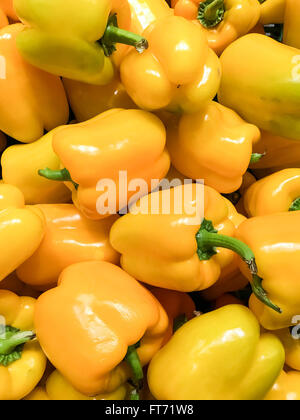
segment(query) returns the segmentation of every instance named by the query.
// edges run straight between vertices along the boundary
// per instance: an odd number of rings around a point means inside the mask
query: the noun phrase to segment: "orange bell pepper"
[[[287,328],[293,325],[295,317],[299,315],[300,299],[299,269],[300,245],[300,211],[291,212],[279,213],[256,217],[246,220],[238,227],[236,237],[248,245],[254,252],[258,269],[258,275],[263,278],[262,285],[264,289],[273,303],[281,308],[281,313],[277,313],[272,311],[260,302],[253,294],[250,299],[249,306],[265,329],[272,330]],[[250,279],[246,267],[241,266],[242,271]]]
[[[196,307],[194,302],[188,294],[179,292],[172,290],[162,289],[154,287],[150,287],[149,289],[151,292],[158,300],[165,310],[169,318],[169,330],[167,334],[165,339],[164,344],[167,343],[175,331],[182,325],[186,322],[191,319],[195,316]]]
[[[110,212],[115,213],[127,206],[128,202],[135,192],[129,190],[127,197],[119,199],[120,179],[120,171],[127,171],[127,185],[125,179],[125,188],[129,185],[130,181],[137,178],[142,178],[151,190],[152,179],[162,179],[168,171],[170,166],[170,161],[168,153],[165,149],[166,137],[166,131],[162,123],[156,116],[141,110],[127,110],[115,109],[106,112],[84,123],[64,127],[53,134],[53,149],[66,169],[58,171],[41,170],[40,174],[46,178],[64,181],[73,192],[73,201],[76,206],[86,217],[97,220],[109,216]],[[117,192],[116,199],[111,208],[106,208],[107,193],[97,185],[103,179],[113,181]]]
[[[177,124],[172,123],[167,131],[167,145],[173,165],[183,174],[192,179],[203,179],[206,184],[221,193],[231,193],[239,189],[242,183],[243,177],[248,168],[252,153],[252,146],[260,139],[260,132],[256,126],[247,123],[243,120],[233,111],[215,102],[211,102],[203,111],[190,115],[183,115]]]
[[[298,0],[286,0],[286,3],[284,19],[284,27],[283,42],[286,44],[299,49],[300,47],[300,30],[299,32],[300,24],[300,4]]]
[[[242,257],[247,263],[253,276],[253,289],[256,296],[265,303],[274,309],[279,310],[268,299],[257,280],[257,269],[255,265],[255,258],[251,250],[235,238],[237,222],[233,222],[232,209],[227,200],[210,187],[204,186],[204,197],[199,197],[197,184],[190,184],[186,187],[181,186],[153,193],[140,199],[132,208],[131,212],[118,220],[112,227],[110,235],[111,244],[121,255],[121,266],[130,274],[144,283],[162,288],[186,292],[205,290],[217,282],[224,268],[230,266],[230,270],[235,270],[237,266],[236,253]],[[203,204],[204,220],[195,206],[195,202]],[[177,204],[171,206],[165,211],[164,206],[165,202]],[[152,203],[158,203],[159,207],[152,208]],[[178,203],[184,204],[179,208]]]
[[[39,205],[32,207],[40,210],[44,216],[46,222],[44,239],[36,252],[17,269],[17,274],[21,281],[41,290],[47,289],[56,285],[61,272],[69,265],[84,261],[106,261],[118,264],[119,260],[119,256],[111,246],[109,242],[109,234],[112,224],[117,220],[118,216],[116,215],[100,221],[95,221],[87,219],[78,211],[74,205],[68,204],[59,204],[55,205]]]
[[[263,25],[274,24],[280,24],[284,22],[284,16],[285,12],[286,0],[259,0],[260,4],[261,3],[260,7],[261,11],[260,21]]]
[[[205,34],[209,45],[219,56],[227,46],[238,38],[248,33],[258,23],[260,16],[260,3],[256,0],[172,0],[172,6],[174,7],[175,15],[182,16],[188,19],[198,21],[202,30]]]
[[[285,361],[286,365],[295,370],[300,371],[300,343],[299,324],[296,323],[300,321],[299,317],[295,317],[295,325],[291,328],[287,328],[275,331],[274,332],[278,338],[279,338],[283,345],[285,350],[285,357],[286,357]]]
[[[112,81],[112,82],[104,86],[93,85],[68,79],[63,79],[63,83],[68,96],[69,102],[77,121],[80,122],[86,121],[108,110],[113,108],[134,109],[136,106],[127,93],[118,76],[116,76]]]
[[[7,17],[3,11],[4,10],[0,9],[0,29],[8,25],[9,23]]]
[[[31,66],[22,59],[16,47],[16,37],[25,27],[21,24],[14,24],[6,27],[0,31],[0,105],[1,109],[0,122],[0,129],[10,136],[24,143],[29,143],[34,141],[43,136],[45,130],[49,131],[54,128],[67,122],[69,115],[69,108],[64,89],[61,80],[57,77],[48,74]]]
[[[185,112],[192,113],[201,109],[209,103],[216,95],[220,82],[221,72],[220,63],[215,53],[208,47],[206,39],[199,26],[178,16],[170,16],[156,20],[144,31],[143,36],[147,38],[150,48],[142,54],[132,50],[124,58],[120,67],[121,80],[129,95],[139,107],[151,111],[163,109],[177,113]]]
[[[244,196],[244,205],[248,214],[250,217],[259,216],[280,212],[283,212],[300,210],[300,168],[290,169],[282,170],[260,180],[251,185]]]
[[[287,371],[289,372],[282,371],[279,377],[275,383],[272,388],[264,399],[267,400],[289,400],[287,401],[296,400],[300,400],[300,372],[294,371]]]
[[[300,145],[299,141],[278,136],[262,130],[261,133],[261,139],[254,146],[254,153],[262,154],[262,158],[257,162],[250,165],[251,169],[255,170],[255,173],[261,176],[265,176],[283,169],[300,167]]]
[[[13,0],[0,0],[0,9],[2,9],[6,15],[7,16],[13,21],[15,22],[19,21],[19,19],[15,11],[13,3]]]
[[[86,262],[72,265],[63,271],[60,277],[58,287],[48,291],[39,297],[36,305],[35,316],[35,323],[37,335],[43,348],[51,362],[71,384],[75,389],[84,394],[90,396],[114,391],[127,381],[133,375],[135,382],[140,382],[142,376],[140,367],[132,371],[132,366],[143,366],[147,364],[162,345],[169,323],[167,315],[157,300],[141,285],[133,278],[116,266],[105,262]],[[130,365],[130,358],[135,355],[134,363]]]

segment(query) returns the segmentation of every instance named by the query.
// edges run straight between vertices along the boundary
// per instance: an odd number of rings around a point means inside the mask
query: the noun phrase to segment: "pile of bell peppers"
[[[300,400],[300,0],[0,0],[0,154],[1,158],[0,211],[0,400]],[[136,181],[143,180],[144,190]]]

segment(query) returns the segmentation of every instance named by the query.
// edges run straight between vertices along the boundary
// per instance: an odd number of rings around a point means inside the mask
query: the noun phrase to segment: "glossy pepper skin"
[[[274,332],[279,339],[282,343],[285,349],[285,361],[286,365],[295,370],[300,371],[300,348],[299,325],[294,325],[293,327],[289,328],[278,330]],[[297,318],[295,318],[296,322],[300,320]]]
[[[286,168],[295,168],[300,167],[300,145],[298,141],[278,136],[262,130],[261,133],[261,138],[259,142],[254,145],[254,153],[264,154],[258,162],[249,166],[254,170],[259,175],[270,174]]]
[[[300,106],[300,58],[298,50],[280,43],[266,36],[258,34],[248,34],[231,44],[221,56],[222,72],[222,79],[218,98],[222,104],[234,110],[247,121],[271,133],[296,140],[300,140]],[[257,65],[252,65],[254,59]]]
[[[288,401],[295,400],[300,400],[300,372],[294,371],[287,371],[289,372],[282,371],[279,377],[276,381],[272,388],[266,396],[265,400],[271,401],[272,400],[274,401],[279,400],[283,401],[284,400]]]
[[[31,209],[25,208],[24,198],[22,194],[16,187],[5,184],[0,184],[0,226],[1,230],[0,243],[1,252],[0,257],[0,281],[11,273],[34,253],[42,241],[44,234],[44,220],[43,215],[39,212],[32,211]]]
[[[43,240],[36,252],[17,269],[17,275],[23,282],[30,285],[43,290],[56,285],[60,274],[67,266],[84,261],[107,261],[113,263],[118,264],[119,260],[119,255],[114,251],[109,242],[109,234],[112,224],[118,219],[117,215],[98,221],[90,220],[86,218],[71,204],[52,204],[48,205],[38,205],[34,207],[41,211],[45,218],[45,235]]]
[[[62,272],[58,287],[51,290],[41,295],[37,302],[35,313],[35,319],[36,331],[42,347],[51,362],[78,391],[89,396],[111,392],[123,385],[132,374],[129,365],[124,360],[129,347],[141,342],[137,352],[142,366],[146,365],[160,348],[169,325],[167,315],[157,300],[142,286],[133,278],[116,266],[105,262],[87,262],[72,265]]]
[[[262,179],[253,184],[247,191],[244,197],[244,205],[248,214],[250,217],[261,216],[274,213],[300,210],[300,168],[290,168],[277,172]]]
[[[278,376],[284,364],[284,350],[279,340],[271,334],[260,335],[260,327],[254,316],[249,309],[239,305],[229,305],[191,320],[180,328],[165,347],[158,352],[150,363],[148,374],[148,381],[150,390],[156,399],[165,400],[260,400],[266,395]]]
[[[143,211],[135,215],[135,210],[121,218],[113,225],[110,235],[111,244],[121,255],[121,265],[125,271],[144,283],[158,287],[183,292],[189,292],[207,289],[219,279],[222,272],[226,267],[231,270],[237,270],[237,262],[235,253],[227,249],[219,249],[217,254],[210,259],[201,261],[197,253],[197,246],[196,235],[202,222],[200,214],[196,224],[192,217],[197,214],[194,206],[192,215],[185,212],[192,210],[188,205],[193,206],[196,199],[196,184],[190,184],[190,194],[180,186],[171,189],[153,193],[149,197],[143,197],[136,205]],[[212,221],[215,228],[221,235],[235,236],[236,226],[232,219],[234,210],[221,195],[211,188],[204,185],[204,199],[199,200],[204,203],[204,214],[206,219]],[[152,200],[159,200],[160,205],[170,197],[171,204],[182,200],[183,204],[181,211],[177,210],[177,215],[172,207],[169,215],[162,213],[161,206],[158,214],[143,214]]]
[[[165,148],[166,138],[166,131],[161,121],[155,116],[147,112],[139,110],[129,110],[115,109],[106,112],[86,122],[61,129],[53,135],[53,149],[61,161],[63,166],[68,170],[73,181],[80,186],[76,189],[70,181],[66,183],[73,193],[73,201],[76,206],[86,217],[96,220],[110,216],[101,200],[106,200],[106,193],[97,186],[99,181],[106,179],[115,181],[117,193],[116,209],[112,209],[114,214],[125,207],[135,192],[128,191],[128,197],[119,199],[119,191],[123,185],[119,186],[120,171],[127,171],[128,185],[132,179],[141,178],[146,181],[151,191],[151,179],[162,179],[169,169],[170,165],[169,155]]]
[[[284,44],[286,44],[299,49],[300,47],[300,30],[299,32],[300,24],[300,5],[299,1],[295,0],[286,0],[286,3],[284,19],[284,29],[283,40]]]
[[[141,55],[133,50],[128,53],[123,60],[120,67],[121,80],[129,95],[140,108],[153,111],[162,109],[177,113],[193,113],[207,105],[209,101],[213,99],[218,89],[220,81],[220,64],[216,55],[208,46],[204,35],[198,25],[177,16],[169,16],[154,22],[144,31],[143,36],[147,38],[149,45],[149,49]]]
[[[21,190],[24,195],[26,204],[53,204],[69,202],[71,199],[71,191],[62,183],[55,183],[39,176],[37,171],[42,167],[47,167],[53,170],[59,170],[61,164],[59,159],[53,150],[52,145],[53,134],[61,128],[57,128],[48,133],[35,142],[24,145],[15,145],[8,147],[2,156],[1,160],[2,174],[4,182],[15,186]]]
[[[56,370],[47,378],[45,387],[38,386],[33,392],[26,397],[25,400],[44,400],[65,401],[78,400],[82,401],[87,400],[124,400],[127,392],[127,389],[125,385],[121,386],[113,392],[105,394],[100,394],[94,397],[89,397],[79,392]]]
[[[261,3],[260,7],[261,11],[260,22],[261,23],[265,25],[272,24],[279,24],[284,22],[284,17],[286,2],[286,0],[259,0],[260,4]]]
[[[68,79],[63,79],[64,86],[67,93],[70,105],[78,122],[84,122],[108,110],[113,108],[134,109],[136,106],[127,93],[118,76],[116,75],[110,83],[104,86],[98,86],[72,80]]]
[[[13,0],[0,0],[0,9],[2,9],[6,15],[7,16],[8,16],[10,20],[15,21],[15,22],[19,20],[14,8]]]
[[[19,400],[23,398],[34,389],[42,377],[46,367],[46,358],[36,340],[26,342],[18,357],[6,366],[0,363],[0,400]],[[35,299],[28,297],[20,297],[10,291],[4,290],[0,290],[0,314],[4,319],[7,326],[15,328],[22,331],[32,330],[34,328],[33,321],[35,303]],[[2,335],[0,341],[2,341]]]
[[[14,4],[17,12],[22,22],[26,23],[27,27],[17,38],[17,45],[24,58],[37,67],[54,74],[76,80],[98,85],[104,85],[110,82],[114,75],[114,67],[110,56],[115,49],[114,42],[125,42],[123,38],[115,39],[106,32],[110,17],[116,14],[120,28],[125,29],[130,25],[130,11],[124,0],[76,0],[76,4],[71,0],[28,0],[15,0]],[[133,36],[132,42],[140,52],[146,48],[146,41],[139,36]]]
[[[174,15],[174,12],[169,6],[165,0],[126,0],[130,7],[131,19],[131,25],[130,27],[131,31],[135,32],[141,35],[150,25],[159,20]]]
[[[248,33],[258,23],[260,16],[260,6],[258,0],[172,0],[172,5],[174,8],[175,14],[193,20],[197,20],[206,36],[210,47],[219,55],[223,52],[225,48],[238,38]]]
[[[205,184],[215,189],[221,193],[231,193],[239,189],[243,180],[243,176],[248,168],[252,153],[252,145],[260,139],[260,133],[257,127],[245,122],[233,111],[215,102],[211,102],[203,111],[190,115],[183,115],[176,125],[172,123],[167,132],[167,146],[170,153],[172,164],[187,177],[193,179],[204,179]]]
[[[16,47],[16,36],[23,31],[24,27],[22,24],[14,24],[3,28],[0,32],[0,52],[2,64],[1,67],[5,73],[0,79],[0,105],[1,109],[0,124],[0,129],[10,136],[24,143],[29,143],[38,139],[43,135],[45,130],[49,131],[54,128],[67,122],[69,115],[69,108],[64,89],[62,83],[59,78],[48,74],[32,66],[23,60]]]
[[[249,306],[256,316],[263,327],[269,330],[276,330],[286,328],[292,326],[294,317],[299,315],[300,295],[300,288],[298,280],[299,276],[299,255],[300,249],[299,245],[300,231],[300,213],[296,211],[292,212],[279,213],[252,218],[247,220],[240,225],[237,231],[237,237],[251,247],[255,255],[259,274],[264,280],[262,284],[270,299],[273,303],[278,305],[283,310],[281,314],[271,311],[259,302],[255,296],[251,295]]]

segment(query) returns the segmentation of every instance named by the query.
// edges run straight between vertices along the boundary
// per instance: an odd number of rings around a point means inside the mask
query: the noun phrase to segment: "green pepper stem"
[[[52,170],[48,168],[47,168],[37,171],[40,176],[45,178],[49,180],[64,182],[69,182],[73,183],[74,187],[78,190],[79,185],[74,182],[71,177],[70,173],[66,168],[59,170]]]
[[[148,41],[143,37],[139,35],[129,31],[119,28],[117,24],[117,18],[115,14],[109,18],[108,24],[105,31],[103,36],[100,41],[99,41],[103,48],[105,55],[110,56],[116,49],[114,44],[119,43],[127,45],[132,46],[140,53],[144,52],[148,47]]]
[[[293,202],[290,208],[289,207],[289,211],[300,211],[300,197],[295,200]]]
[[[130,401],[138,401],[140,400],[140,396],[138,391],[136,390],[138,389],[132,389],[134,390],[130,391]]]
[[[218,247],[223,248],[229,249],[233,251],[239,255],[247,264],[252,274],[257,274],[258,271],[256,266],[255,257],[252,251],[248,246],[238,239],[216,233],[205,231],[207,230],[200,230],[197,234],[197,239],[198,249],[203,250],[208,250],[213,249]]]
[[[198,15],[198,19],[203,26],[207,28],[212,28],[216,26],[223,20],[225,11],[225,7],[224,0],[207,0],[199,4]]]
[[[0,340],[0,355],[8,355],[15,351],[16,347],[34,339],[37,336],[31,331],[21,331],[23,332],[18,332],[8,336],[7,338],[1,339]]]
[[[125,359],[131,368],[133,373],[133,380],[134,384],[140,388],[141,385],[142,387],[142,383],[144,376],[143,371],[139,357],[137,351],[136,346],[132,345],[134,346],[129,346],[128,349]]]
[[[276,305],[271,302],[267,295],[266,291],[263,289],[262,284],[263,279],[257,275],[253,275],[252,278],[252,282],[251,284],[254,295],[263,303],[275,311],[281,314],[282,310]]]
[[[266,153],[252,153],[250,161],[250,164],[254,164],[259,162],[265,155],[266,157]]]
[[[281,309],[270,301],[265,291],[262,286],[262,280],[258,275],[258,270],[253,251],[248,246],[238,239],[223,235],[218,234],[216,230],[213,230],[213,226],[210,221],[204,220],[203,223],[196,236],[198,248],[198,255],[201,260],[209,260],[216,252],[216,248],[224,248],[229,249],[239,255],[248,266],[252,276],[252,280],[251,284],[253,292],[258,299],[269,307],[277,312],[281,313]]]

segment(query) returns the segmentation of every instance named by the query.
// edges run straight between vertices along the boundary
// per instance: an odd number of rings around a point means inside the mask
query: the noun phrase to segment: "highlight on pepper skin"
[[[198,415],[201,401],[300,401],[300,0],[0,0],[0,401],[101,401],[100,415],[136,417],[146,415]]]

